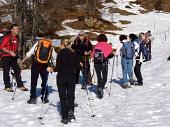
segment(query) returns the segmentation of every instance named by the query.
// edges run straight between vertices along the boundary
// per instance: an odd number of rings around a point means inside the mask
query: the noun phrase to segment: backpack
[[[94,63],[98,64],[99,63],[103,63],[105,59],[104,54],[101,49],[95,49],[94,52]]]
[[[146,62],[151,60],[151,52],[149,47],[148,47],[143,43],[141,43],[140,46],[140,52],[139,50],[140,54],[142,51],[143,57],[145,59],[145,63]]]
[[[123,45],[121,49],[121,56],[124,58],[128,59],[132,59],[134,57],[135,51],[134,44],[132,42],[128,42],[124,43],[122,42]]]
[[[35,47],[35,52],[34,61],[39,64],[42,64],[45,65],[43,64],[47,65],[51,59],[53,47],[52,49],[52,41],[50,40],[43,39],[39,41],[36,48]]]
[[[2,48],[1,50],[1,45],[5,37],[10,35],[11,31],[3,31],[1,32],[2,36],[0,36],[0,58],[3,53]]]

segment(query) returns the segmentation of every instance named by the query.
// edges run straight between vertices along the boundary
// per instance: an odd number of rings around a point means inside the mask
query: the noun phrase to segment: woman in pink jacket
[[[94,48],[92,54],[92,58],[94,61],[94,67],[96,71],[97,75],[97,80],[98,78],[97,85],[97,95],[100,100],[103,96],[103,90],[107,81],[108,69],[108,59],[112,58],[113,56],[112,50],[112,46],[106,42],[108,41],[108,40],[105,34],[100,34],[98,37],[98,42],[96,46]]]

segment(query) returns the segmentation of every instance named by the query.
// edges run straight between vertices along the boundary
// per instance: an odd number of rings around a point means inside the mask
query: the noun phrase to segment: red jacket
[[[5,37],[3,40],[1,45],[0,48],[1,49],[5,48],[16,53],[17,52],[18,44],[18,40],[17,36],[12,36],[12,34],[10,34],[10,35]],[[3,53],[2,56],[2,57],[6,56],[10,56],[11,55],[7,53]]]

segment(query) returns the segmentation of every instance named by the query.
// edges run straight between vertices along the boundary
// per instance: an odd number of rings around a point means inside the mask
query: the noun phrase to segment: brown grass
[[[147,12],[150,11],[154,9],[156,9],[159,7],[163,9],[160,9],[161,11],[170,12],[170,1],[168,0],[161,0],[160,3],[160,5],[159,3],[157,8],[157,5],[156,4],[157,0],[138,0],[134,2],[130,2],[132,3],[139,4],[144,8],[149,10],[145,12]]]
[[[102,19],[99,20],[102,21],[104,25],[104,28],[103,26],[98,28],[93,28],[95,27],[91,28],[93,27],[89,27],[84,23],[83,19],[82,21],[76,21],[71,23],[67,23],[66,25],[74,29],[89,30],[89,29],[98,30],[121,30],[121,28],[119,28],[116,26],[115,26],[111,23]]]
[[[118,21],[122,24],[130,24],[132,22],[124,20],[120,20]]]
[[[122,10],[118,8],[116,8],[110,7],[109,12],[112,13],[119,13],[121,15],[126,15],[124,16],[131,15],[137,15],[135,13],[127,12],[129,11]]]

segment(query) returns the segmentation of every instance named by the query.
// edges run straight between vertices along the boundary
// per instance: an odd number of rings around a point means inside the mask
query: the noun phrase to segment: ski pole
[[[111,79],[110,83],[109,94],[108,92],[109,96],[110,98],[112,86],[113,77],[113,73],[114,67],[115,56],[113,56],[113,62],[111,75]]]
[[[12,96],[12,100],[14,100],[15,95],[17,87],[16,84],[16,82],[14,82],[15,76],[14,72],[11,71],[12,78],[12,82],[13,86],[15,86],[14,94]]]
[[[13,93],[12,100],[16,99],[15,98],[16,90],[17,89],[16,82],[16,78],[14,72],[11,71],[12,79],[12,83],[14,87],[15,85],[14,95]],[[15,83],[14,81],[15,79]],[[19,76],[20,78],[20,75]]]
[[[116,69],[117,67],[116,73],[117,79],[118,77],[118,54],[116,57]]]
[[[95,71],[93,67],[93,72],[91,78],[93,81]],[[95,84],[95,81],[94,82]]]
[[[43,116],[44,103],[44,96],[46,93],[47,86],[46,84],[44,91],[44,95],[42,95],[42,104],[40,116],[37,118],[41,120],[45,117],[45,115]]]
[[[89,106],[92,114],[91,117],[95,117],[96,115],[94,113],[91,102],[89,95],[89,93],[87,88],[86,77],[87,79],[86,75],[87,77],[86,72],[86,66],[87,68],[86,61],[86,56],[84,56],[85,61],[84,68],[84,77],[83,77],[85,84],[85,88],[86,90],[89,103]]]

